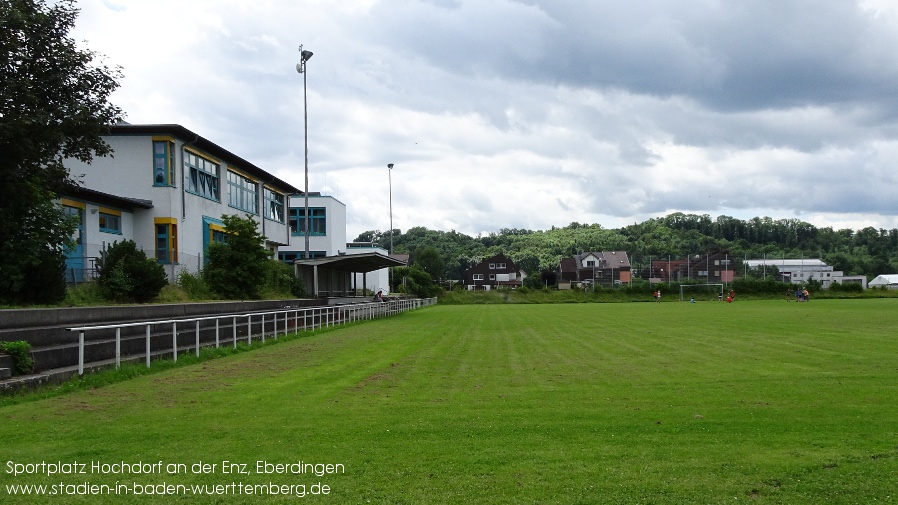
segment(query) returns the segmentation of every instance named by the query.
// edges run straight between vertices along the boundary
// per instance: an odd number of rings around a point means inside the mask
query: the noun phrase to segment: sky
[[[304,121],[303,82],[306,78],[310,190],[333,196],[347,205],[347,238],[372,230],[400,229],[418,226],[476,236],[509,228],[544,230],[577,222],[616,228],[677,212],[748,218],[799,219],[823,228],[898,228],[898,4],[890,0],[632,0],[88,0],[78,0],[80,14],[70,37],[122,70],[121,87],[110,97],[132,124],[180,124],[297,187],[304,188]],[[300,46],[314,53],[302,75],[296,71]]]

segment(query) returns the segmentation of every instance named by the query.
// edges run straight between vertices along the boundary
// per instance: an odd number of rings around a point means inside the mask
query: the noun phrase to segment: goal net
[[[724,301],[724,284],[720,283],[710,283],[708,284],[686,284],[680,285],[680,301],[688,300],[703,301]]]

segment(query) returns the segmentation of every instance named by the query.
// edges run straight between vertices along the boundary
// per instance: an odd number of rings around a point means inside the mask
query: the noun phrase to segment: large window
[[[229,192],[229,206],[254,214],[258,214],[257,203],[257,196],[258,188],[257,183],[233,171],[227,171],[227,177]]]
[[[175,184],[174,171],[174,146],[173,142],[166,140],[161,140],[157,141],[153,141],[153,184],[156,186],[171,186]]]
[[[185,152],[184,159],[187,189],[190,192],[220,202],[219,165],[209,160],[190,152]]]
[[[321,236],[326,236],[326,208],[315,208],[309,207],[309,214],[310,235]],[[290,226],[292,235],[296,236],[305,235],[305,208],[290,208]]]
[[[271,190],[267,188],[263,189],[264,203],[264,217],[280,223],[284,223],[284,195]]]

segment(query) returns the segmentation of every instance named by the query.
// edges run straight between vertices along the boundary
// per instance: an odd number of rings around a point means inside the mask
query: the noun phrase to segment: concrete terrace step
[[[78,375],[78,365],[61,367],[27,375],[14,376],[0,381],[0,394],[7,393],[23,389],[30,389],[47,384],[60,384]],[[112,358],[84,364],[84,369],[85,374],[115,367],[116,360]],[[146,358],[145,354],[121,356],[121,363],[134,362],[143,362]],[[151,359],[168,358],[172,357],[172,350],[151,352]],[[194,351],[194,347],[183,347],[178,350],[179,355]]]

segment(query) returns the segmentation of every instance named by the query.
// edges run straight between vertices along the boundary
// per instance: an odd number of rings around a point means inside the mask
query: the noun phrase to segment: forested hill
[[[860,230],[819,228],[796,219],[775,220],[767,217],[756,217],[749,220],[742,220],[730,217],[676,213],[618,229],[606,229],[597,224],[572,223],[566,227],[540,231],[521,229],[504,229],[483,236],[473,237],[453,231],[448,232],[415,227],[405,231],[396,230],[393,239],[394,253],[410,253],[412,263],[421,265],[435,278],[461,279],[464,270],[481,259],[501,252],[505,254],[531,275],[545,269],[555,270],[561,258],[585,251],[626,251],[633,261],[643,262],[650,258],[675,258],[712,252],[727,252],[737,261],[746,258],[822,258],[825,262],[848,275],[875,275],[898,272],[898,230],[877,229],[870,227]],[[359,235],[356,241],[373,241],[385,248],[389,248],[389,232],[369,231]]]

